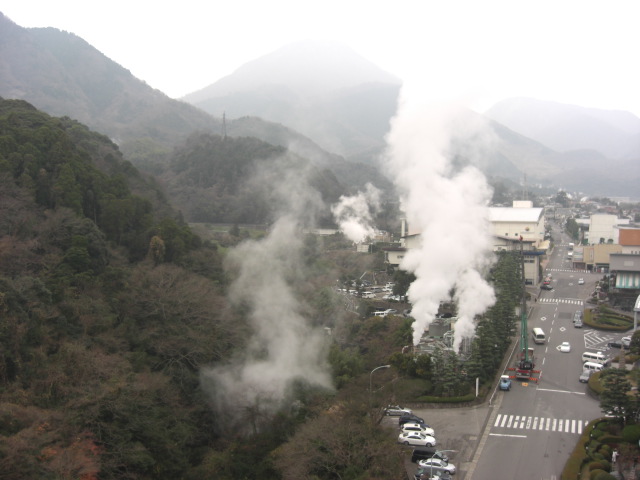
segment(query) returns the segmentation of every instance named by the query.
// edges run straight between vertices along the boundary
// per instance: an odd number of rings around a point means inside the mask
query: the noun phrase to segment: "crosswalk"
[[[615,335],[598,330],[594,330],[586,329],[584,335],[585,348],[594,349],[609,350],[607,343],[615,339]]]
[[[572,299],[564,298],[566,299],[558,298],[545,298],[543,297],[538,299],[538,303],[553,304],[569,304],[582,306],[584,305],[584,301],[580,299]]]
[[[583,431],[583,428],[587,426],[589,422],[588,420],[560,419],[545,417],[537,417],[513,415],[499,414],[498,413],[493,428],[501,428],[523,430],[531,430],[569,433],[581,435]]]

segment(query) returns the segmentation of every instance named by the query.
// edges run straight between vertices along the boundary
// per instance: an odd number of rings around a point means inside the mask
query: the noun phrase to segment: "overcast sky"
[[[449,97],[463,98],[466,104],[480,112],[503,97],[524,96],[590,107],[627,110],[640,116],[640,83],[638,10],[640,5],[637,1],[545,0],[529,1],[515,0],[386,0],[187,0],[177,1],[109,0],[2,0],[0,11],[22,27],[54,27],[76,34],[151,86],[175,98],[200,89],[231,73],[241,65],[290,43],[307,39],[330,40],[344,43],[375,64],[400,78],[407,84]]]

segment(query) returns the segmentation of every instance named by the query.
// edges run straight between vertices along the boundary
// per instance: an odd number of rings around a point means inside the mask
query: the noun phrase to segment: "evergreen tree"
[[[605,414],[612,415],[624,423],[631,416],[633,411],[634,402],[628,394],[631,388],[627,375],[626,369],[611,368],[602,371],[600,379],[603,385],[604,389],[600,396],[600,408]]]

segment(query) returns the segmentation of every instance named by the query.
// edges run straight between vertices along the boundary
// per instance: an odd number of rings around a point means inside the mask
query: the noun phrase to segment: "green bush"
[[[575,480],[579,478],[583,464],[588,458],[585,447],[589,439],[594,426],[600,424],[599,420],[596,420],[589,423],[589,425],[585,428],[567,462],[566,463],[561,475],[561,480]]]
[[[596,372],[590,376],[588,383],[588,387],[597,395],[600,395],[604,389],[600,381],[601,372]]]
[[[622,432],[622,437],[625,442],[637,445],[640,438],[640,425],[635,424],[633,425],[629,425],[625,426]]]
[[[588,452],[589,456],[593,457],[598,451],[602,443],[594,439],[591,439],[587,441],[586,448],[587,453]]]
[[[456,397],[446,397],[426,396],[422,396],[417,399],[418,402],[433,403],[460,403],[471,402],[476,399],[475,393],[470,393],[464,396]]]
[[[588,468],[590,471],[599,470],[606,471],[605,466],[599,461],[593,461],[588,464]]]
[[[578,479],[585,456],[584,449],[580,452],[577,448],[570,456],[566,463],[561,476],[561,480],[574,480]]]
[[[611,464],[609,460],[607,459],[603,459],[599,461],[602,464],[603,468],[603,470],[610,472],[611,470]],[[610,456],[606,458],[610,458]]]
[[[597,475],[590,477],[594,480],[617,480],[617,477],[614,476],[609,473],[605,472],[599,472]]]
[[[602,444],[612,445],[616,445],[624,442],[624,439],[620,436],[608,434],[607,435],[603,435],[599,440]]]

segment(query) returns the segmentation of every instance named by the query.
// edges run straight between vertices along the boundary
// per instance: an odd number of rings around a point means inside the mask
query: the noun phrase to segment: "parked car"
[[[429,468],[419,467],[414,475],[414,480],[451,480],[453,477],[446,473],[442,472],[436,472]]]
[[[445,472],[451,475],[456,473],[456,468],[454,465],[444,461],[442,459],[430,458],[431,459],[420,460],[417,464],[421,467],[429,469],[433,469],[433,472],[436,473]]]
[[[449,458],[446,453],[439,451],[434,448],[426,447],[417,447],[413,449],[411,461],[416,464],[419,460],[431,458],[438,458],[448,462]]]
[[[502,375],[500,379],[499,388],[504,391],[509,391],[511,387],[511,380],[509,376],[507,375]]]
[[[583,278],[581,278],[578,280],[578,284],[580,285],[584,285],[584,283],[585,283]]]
[[[396,405],[388,405],[384,410],[384,414],[391,416],[400,416],[406,414],[413,414],[412,410]]]
[[[629,349],[631,341],[632,336],[624,336],[626,337],[622,337],[621,341],[623,348],[628,349]]]
[[[567,353],[568,353],[572,350],[571,349],[570,343],[565,341],[560,345],[560,352]]]
[[[404,432],[399,435],[398,439],[398,443],[401,443],[407,445],[423,446],[432,447],[436,446],[436,439],[433,437],[420,432]]]
[[[401,426],[401,431],[404,432],[415,431],[423,433],[427,435],[434,436],[435,434],[434,429],[424,424],[414,423],[406,423]]]
[[[424,426],[427,426],[424,419],[420,417],[413,414],[404,414],[399,417],[399,427],[403,427],[401,426],[407,423],[416,423],[420,424]]]
[[[579,378],[579,381],[582,383],[587,383],[589,380],[593,372],[592,370],[583,370]]]
[[[445,480],[447,479],[442,479],[438,474],[434,472],[430,472],[429,469],[428,469],[421,467],[417,469],[417,470],[414,474],[414,480]]]

